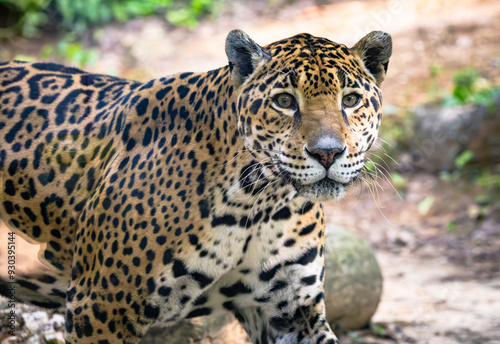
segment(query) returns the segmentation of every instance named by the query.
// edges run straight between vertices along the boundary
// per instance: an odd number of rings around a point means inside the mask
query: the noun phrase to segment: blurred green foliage
[[[444,106],[453,106],[469,104],[478,104],[488,106],[494,105],[495,96],[500,93],[500,87],[492,85],[489,81],[480,75],[476,68],[472,67],[467,67],[457,72],[453,77],[453,87],[451,95],[444,100]]]
[[[467,67],[460,70],[453,75],[452,79],[453,85],[450,93],[443,92],[439,86],[438,79],[443,70],[442,66],[432,63],[429,68],[430,75],[429,94],[429,98],[431,103],[441,104],[443,106],[448,107],[472,104],[476,104],[488,106],[494,106],[494,100],[496,95],[500,93],[500,87],[494,85],[488,80],[480,75],[479,71],[474,67]]]
[[[9,27],[2,30],[2,36],[10,36],[16,33],[19,33],[25,37],[30,38],[34,36],[38,32],[38,28],[48,23],[48,16],[43,10],[47,8],[50,2],[47,0],[0,0],[0,6],[5,13],[8,11],[14,16],[15,22]]]
[[[4,30],[3,36],[15,34],[20,34],[27,38],[32,38],[47,24],[58,23],[61,30],[73,32],[77,35],[81,35],[87,30],[96,25],[107,23],[114,21],[124,22],[135,17],[154,15],[163,15],[167,21],[176,26],[192,28],[196,27],[201,16],[216,13],[221,0],[190,0],[186,1],[180,0],[0,0],[0,5],[17,16],[16,21],[8,30]]]
[[[428,90],[429,95],[429,99],[431,103],[433,103],[437,101],[441,101],[444,96],[443,95],[438,81],[439,77],[442,73],[443,67],[433,62],[433,63],[430,64],[429,69],[430,75],[429,92]]]
[[[61,16],[62,20],[62,24],[64,28],[69,29],[77,33],[82,33],[93,25],[111,22],[113,20],[124,22],[133,17],[152,15],[160,5],[166,1],[151,1],[129,0],[124,1],[116,0],[56,0],[57,9]]]
[[[51,44],[45,45],[41,51],[40,55],[43,60],[49,60],[55,57],[69,62],[81,68],[96,63],[99,56],[98,50],[93,48],[87,49],[83,47],[80,43],[72,42],[66,40],[62,40],[55,45],[55,46]]]
[[[428,196],[423,199],[423,200],[419,202],[417,207],[418,211],[421,215],[427,215],[431,209],[435,201],[435,198],[432,196]]]
[[[397,191],[403,192],[406,191],[407,185],[407,180],[400,174],[396,172],[392,172],[391,174],[390,172],[390,177]]]
[[[470,161],[474,158],[474,154],[469,150],[465,150],[455,158],[455,165],[457,169],[463,169],[469,161]]]
[[[450,232],[452,232],[456,231],[457,227],[457,225],[455,221],[452,221],[448,222],[447,226],[447,230]]]
[[[191,0],[188,6],[184,6],[174,7],[166,12],[166,19],[174,25],[179,26],[184,26],[190,28],[195,28],[198,24],[199,18],[205,14],[213,14],[217,12],[217,6],[220,1],[216,0]]]
[[[133,18],[154,15],[164,16],[167,21],[176,26],[193,28],[197,26],[201,17],[217,13],[222,0],[0,0],[0,9],[7,18],[4,22],[5,29],[0,28],[0,38],[21,35],[26,38],[33,38],[43,29],[49,27],[62,33],[63,37],[58,44],[45,46],[41,53],[41,59],[58,58],[81,67],[92,64],[98,59],[98,53],[96,49],[86,49],[77,41],[85,32],[99,25],[115,21],[125,22]],[[28,56],[16,56],[15,59],[30,60]]]

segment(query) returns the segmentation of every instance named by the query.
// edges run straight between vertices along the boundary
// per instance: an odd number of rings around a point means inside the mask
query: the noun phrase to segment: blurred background
[[[394,50],[382,88],[384,97],[383,119],[378,143],[369,156],[368,172],[343,201],[325,205],[325,212],[333,237],[339,239],[339,233],[350,233],[349,245],[360,238],[374,254],[379,264],[350,269],[349,261],[360,255],[348,253],[337,261],[340,274],[383,275],[383,288],[366,288],[374,279],[361,280],[359,292],[349,298],[355,312],[338,311],[340,319],[362,313],[358,298],[373,297],[378,310],[367,325],[364,319],[359,326],[337,326],[343,331],[341,343],[500,343],[500,3],[496,0],[394,0],[386,1],[270,0],[0,0],[0,60],[40,60],[60,62],[96,72],[140,80],[146,80],[183,71],[205,71],[225,65],[224,40],[229,30],[241,28],[262,46],[303,31],[351,46],[369,31],[378,30],[389,32],[393,38]],[[20,305],[22,314],[17,338],[8,337],[0,326],[0,341],[7,343],[60,343],[62,330],[62,317]],[[236,323],[224,321],[189,341],[204,343],[245,343],[245,337]],[[152,336],[147,343],[165,343],[165,337]],[[187,334],[179,329],[180,343],[186,342]],[[20,264],[27,251],[18,251]]]

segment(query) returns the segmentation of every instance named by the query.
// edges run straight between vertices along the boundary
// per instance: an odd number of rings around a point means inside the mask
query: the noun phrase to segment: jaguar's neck
[[[256,150],[246,148],[241,134],[238,128],[238,98],[239,90],[233,86],[228,66],[218,70],[206,73],[205,77],[211,81],[215,93],[207,96],[205,106],[210,110],[204,115],[209,117],[204,121],[206,133],[205,154],[207,161],[207,172],[211,177],[208,186],[209,194],[214,196],[214,204],[223,204],[221,208],[214,210],[222,216],[227,212],[242,214],[241,219],[258,217],[282,207],[291,201],[295,195],[296,190],[271,168],[275,162],[275,157],[264,149]],[[248,226],[252,221],[245,221]],[[214,178],[219,175],[223,178]],[[204,149],[201,144],[200,149]]]
[[[238,129],[238,115],[237,111],[238,91],[233,85],[228,66],[205,73],[184,73],[168,78],[161,78],[143,85],[130,100],[136,103],[127,120],[127,125],[131,124],[129,137],[133,137],[137,143],[147,141],[159,148],[155,153],[165,165],[171,185],[184,185],[189,178],[188,188],[193,196],[200,197],[202,206],[210,207],[213,213],[223,215],[228,212],[241,214],[242,218],[249,217],[264,211],[270,211],[283,206],[292,199],[295,193],[294,188],[266,165],[272,165],[274,159],[263,150],[247,150]],[[147,111],[152,113],[151,118],[145,118],[141,104],[145,97],[149,100],[146,105]]]

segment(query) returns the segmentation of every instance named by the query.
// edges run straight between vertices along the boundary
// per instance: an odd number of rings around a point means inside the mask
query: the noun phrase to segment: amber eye
[[[346,107],[352,107],[356,106],[359,102],[360,101],[360,97],[359,95],[355,93],[350,93],[352,94],[345,95],[342,100],[343,105]]]
[[[274,102],[279,106],[286,109],[292,109],[296,108],[296,103],[295,98],[291,95],[287,93],[282,93],[275,95],[273,98]]]

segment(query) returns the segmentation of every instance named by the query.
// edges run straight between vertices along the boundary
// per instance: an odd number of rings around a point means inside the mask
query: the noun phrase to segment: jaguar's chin
[[[311,184],[303,184],[295,183],[294,185],[297,190],[297,196],[298,196],[310,199],[312,201],[318,201],[320,202],[337,200],[342,199],[345,195],[350,183],[342,183],[331,179],[327,177],[319,181]]]

